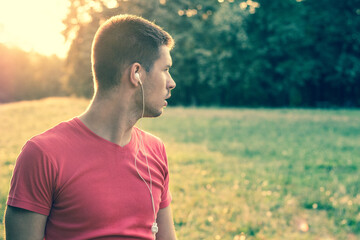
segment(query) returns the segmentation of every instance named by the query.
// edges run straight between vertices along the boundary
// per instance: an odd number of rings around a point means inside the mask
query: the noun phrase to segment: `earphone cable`
[[[140,139],[139,146],[136,153],[135,158],[135,167],[137,172],[139,176],[143,181],[146,185],[150,193],[152,205],[154,216],[154,222],[151,229],[152,232],[155,240],[156,237],[156,234],[158,230],[157,224],[156,221],[155,207],[152,189],[152,180],[151,173],[148,161],[147,154],[145,150],[145,149],[142,137],[140,132]],[[143,148],[147,166],[149,176],[149,180],[150,186],[142,176],[139,171],[137,167],[137,157],[140,150],[140,146],[141,147]],[[141,81],[139,83],[141,87],[142,95],[142,113],[141,118],[145,117],[144,116],[145,107],[144,90]]]

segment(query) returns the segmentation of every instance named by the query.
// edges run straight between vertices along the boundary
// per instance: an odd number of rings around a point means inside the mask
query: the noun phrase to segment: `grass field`
[[[233,109],[195,108],[177,108],[169,107],[159,119],[144,119],[138,125],[142,128],[162,138],[167,148],[170,167],[174,217],[178,238],[182,240],[215,239],[243,240],[248,239],[304,239],[325,240],[360,239],[360,110]],[[70,98],[51,98],[37,101],[15,103],[0,105],[0,220],[2,221],[11,176],[16,158],[22,146],[28,138],[60,122],[84,112],[89,100]]]

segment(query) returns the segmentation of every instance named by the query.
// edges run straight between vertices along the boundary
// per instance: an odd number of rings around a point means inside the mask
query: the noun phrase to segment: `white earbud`
[[[142,85],[142,82],[141,82],[139,73],[135,73],[135,77],[139,82],[140,85]]]

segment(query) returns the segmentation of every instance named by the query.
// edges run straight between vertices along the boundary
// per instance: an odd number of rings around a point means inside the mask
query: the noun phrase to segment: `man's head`
[[[111,18],[104,23],[98,30],[94,38],[92,48],[92,68],[96,91],[101,92],[105,92],[119,85],[123,72],[127,67],[136,62],[140,64],[148,73],[152,68],[154,63],[160,56],[160,47],[165,46],[172,50],[174,44],[174,40],[168,33],[158,26],[151,22],[140,17],[129,15],[119,15]]]

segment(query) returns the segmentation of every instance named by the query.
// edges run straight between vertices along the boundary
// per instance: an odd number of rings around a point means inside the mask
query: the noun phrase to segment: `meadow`
[[[172,207],[178,238],[182,240],[209,239],[239,240],[252,239],[304,239],[325,240],[360,239],[360,110],[260,109],[196,108],[168,107],[159,119],[143,119],[137,124],[142,128],[162,138],[166,146],[169,160],[171,188],[173,198]],[[41,100],[13,103],[0,105],[0,221],[2,222],[12,171],[18,154],[26,140],[60,122],[82,113],[86,108],[89,100],[72,98],[50,98]]]

